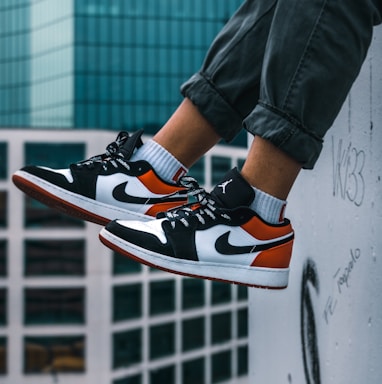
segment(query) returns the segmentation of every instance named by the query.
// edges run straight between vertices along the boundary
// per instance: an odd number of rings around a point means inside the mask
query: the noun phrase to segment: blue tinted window
[[[114,333],[112,338],[113,348],[113,369],[121,368],[125,368],[131,365],[136,364],[140,362],[142,358],[142,329],[135,329],[133,330],[123,331]]]
[[[205,281],[198,279],[182,279],[182,308],[183,310],[195,308],[204,306],[205,302]]]
[[[232,366],[231,361],[231,351],[222,351],[224,352],[219,352],[212,355],[212,383],[218,383],[223,382],[230,379],[232,374],[231,369]]]
[[[26,288],[24,294],[24,324],[29,325],[60,324],[85,324],[85,290],[82,288]]]
[[[26,240],[24,244],[24,276],[83,276],[85,273],[85,240]]]
[[[175,381],[175,368],[172,364],[172,366],[162,367],[158,369],[152,370],[150,373],[150,384],[176,384]]]
[[[213,314],[211,318],[212,344],[217,344],[231,340],[231,314],[232,313],[228,312]]]
[[[142,384],[142,375],[138,374],[138,375],[129,376],[119,379],[114,380],[112,384]]]
[[[154,359],[166,356],[173,355],[175,352],[175,323],[168,323],[159,325],[151,326],[150,331],[150,359]]]
[[[163,281],[156,281],[150,283],[150,314],[155,315],[169,312],[173,312],[175,309],[175,280],[165,280]]]
[[[59,144],[55,143],[25,143],[25,163],[42,165],[54,168],[66,168],[70,163],[82,160],[85,156],[85,145],[82,143],[63,143]]]
[[[217,304],[227,303],[231,301],[231,284],[223,283],[224,282],[213,281],[211,285],[212,291],[212,296],[211,300],[212,304],[216,305]]]
[[[126,320],[140,317],[142,314],[142,284],[130,284],[126,285],[117,286],[113,287],[113,321],[117,322],[118,321]]]
[[[8,251],[8,245],[7,240],[0,240],[0,277],[6,277],[7,275],[7,265],[8,255],[7,257]]]
[[[113,253],[113,273],[114,275],[139,273],[142,269],[142,264],[131,259],[125,256],[121,255],[117,253]]]
[[[205,358],[197,358],[197,359],[185,361],[182,365],[182,374],[183,384],[193,384],[197,383],[200,384],[204,384],[205,382],[204,378],[205,374]]]
[[[0,326],[5,326],[7,323],[7,289],[5,288],[0,288]]]
[[[194,349],[198,349],[203,348],[205,342],[204,337],[205,339],[205,321],[204,317],[195,318],[184,320],[182,324],[182,347],[183,351],[186,351]]]
[[[8,150],[7,143],[5,142],[0,142],[0,179],[5,179],[7,178],[8,160]]]
[[[238,318],[237,319],[237,333],[238,337],[247,337],[248,335],[248,309],[246,308],[242,308],[244,309],[240,309],[237,313]]]
[[[8,204],[8,192],[6,191],[0,191],[0,228],[4,228],[7,227],[8,221],[7,217],[8,209],[7,210]]]
[[[240,376],[248,374],[248,346],[240,346],[237,351],[237,360],[238,372],[238,376]]]

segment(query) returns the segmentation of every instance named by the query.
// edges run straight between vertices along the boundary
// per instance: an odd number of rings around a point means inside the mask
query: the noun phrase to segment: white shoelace
[[[89,167],[93,167],[97,163],[102,163],[102,166],[105,171],[108,169],[108,165],[111,164],[114,168],[118,168],[118,163],[128,170],[131,168],[126,161],[122,153],[119,152],[120,147],[128,140],[129,136],[127,132],[121,131],[118,135],[115,141],[111,143],[107,146],[104,154],[94,156],[86,160],[76,163],[76,165],[80,167],[84,166]]]
[[[216,202],[208,192],[206,192],[204,188],[200,187],[196,180],[189,176],[183,176],[179,181],[180,185],[188,189],[188,195],[196,199],[196,202],[191,202],[185,205],[173,209],[163,213],[164,217],[168,219],[172,227],[175,228],[176,222],[180,222],[187,228],[189,227],[191,218],[194,217],[203,225],[206,223],[206,219],[209,218],[215,220],[219,217],[223,218],[227,220],[231,220],[231,217],[216,206]]]

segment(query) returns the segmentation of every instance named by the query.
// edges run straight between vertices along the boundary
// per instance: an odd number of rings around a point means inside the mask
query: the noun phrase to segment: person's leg
[[[244,164],[241,173],[248,183],[264,192],[282,200],[286,200],[293,185],[301,169],[301,164],[288,155],[283,151],[275,146],[270,142],[258,136],[256,136],[249,150],[247,160]]]
[[[320,153],[324,134],[329,129],[362,65],[371,39],[373,24],[381,21],[380,11],[372,0],[327,1],[279,0],[276,7],[263,62],[260,102],[245,120],[246,129],[256,136],[241,174],[235,169],[229,172],[210,194],[197,190],[198,203],[165,213],[159,218],[148,223],[120,221],[116,220],[108,224],[100,233],[101,241],[107,246],[140,262],[175,273],[254,286],[281,288],[287,285],[294,233],[287,218],[277,224],[267,223],[250,208],[257,193],[255,188],[260,187],[281,200],[287,196],[301,167],[312,168]]]
[[[242,121],[254,108],[258,100],[262,66],[265,49],[277,1],[273,0],[268,2],[252,0],[247,0],[226,25],[212,44],[207,54],[201,70],[189,79],[181,88],[185,101],[153,139],[183,163],[186,168],[190,166],[221,138],[230,141],[242,128]],[[256,188],[256,195],[252,207],[268,221],[277,222],[282,219],[286,201],[272,198],[266,193],[262,194],[261,185]],[[271,172],[271,169],[266,170],[264,161],[260,164],[259,159],[267,154],[270,162],[276,163],[278,159],[271,152],[264,150],[261,153],[257,150],[249,152],[251,158],[253,152],[257,153],[256,173],[252,172],[254,167],[247,162],[244,173],[251,184],[254,178],[261,179],[260,173]],[[159,169],[167,163],[162,154],[157,160]],[[141,155],[145,157],[150,156],[150,151],[142,151]],[[268,150],[274,146],[263,143]],[[289,176],[285,168],[282,176]],[[290,157],[284,156],[285,164]],[[271,178],[276,181],[277,173]],[[277,190],[271,195],[278,196]],[[282,179],[277,179],[281,187]],[[257,137],[256,143],[262,141]],[[295,166],[295,160],[290,162]]]
[[[331,3],[327,1],[311,3],[307,9],[305,2],[280,0],[277,4],[264,58],[261,82],[260,101],[254,110],[245,120],[245,126],[248,131],[256,135],[242,170],[242,176],[254,187],[260,190],[259,194],[271,201],[263,192],[282,200],[286,199],[301,168],[313,168],[321,150],[324,135],[337,115],[360,69],[367,52],[371,40],[373,25],[381,22],[381,2],[378,8],[373,0],[367,1],[356,0]],[[258,212],[266,212],[270,207],[261,200],[258,205],[256,201],[251,206]],[[275,211],[273,218],[278,217]],[[280,201],[278,207],[283,208]]]
[[[170,118],[164,125],[155,135],[133,154],[131,161],[137,161],[141,160],[149,162],[161,178],[167,181],[176,182],[187,173],[189,168],[213,146],[221,139],[215,129],[190,100],[185,98]]]
[[[162,176],[168,176],[167,171],[169,164],[174,164],[171,174],[179,175],[178,166],[170,156],[173,156],[182,163],[184,171],[189,167],[222,138],[229,142],[242,128],[242,121],[254,108],[258,99],[263,57],[277,1],[267,1],[247,0],[231,18],[216,38],[208,51],[201,70],[182,85],[181,91],[185,99],[169,120],[154,137],[153,141],[161,146],[161,151],[150,143],[138,151],[135,158],[148,159]],[[279,222],[286,202],[279,199],[272,200],[270,196],[257,189],[253,208],[267,220],[271,222]],[[257,164],[257,173],[264,172],[263,164]],[[260,156],[266,155],[264,150]]]
[[[209,121],[201,114],[197,108],[189,99],[185,98],[184,100],[172,116],[158,133],[154,135],[153,140],[155,141],[168,151],[175,157],[185,166],[189,168],[212,147],[218,142],[221,138]]]
[[[258,99],[261,70],[264,52],[275,6],[277,0],[267,1],[247,0],[229,20],[210,46],[201,69],[181,86],[181,91],[185,99],[169,120],[158,132],[153,139],[188,168],[221,139],[228,141],[232,140],[242,129],[242,121],[256,105]]]
[[[245,128],[251,133],[269,141],[307,169],[313,168],[322,148],[324,136],[336,117],[362,65],[372,38],[373,25],[381,22],[381,2],[377,0],[317,1],[307,3],[302,1],[279,0],[276,7],[264,58],[261,79],[259,103],[244,121]],[[256,157],[248,156],[248,163],[257,162]],[[253,168],[255,164],[247,164],[248,168]],[[262,181],[257,179],[252,181],[256,184]]]
[[[187,81],[182,87],[182,93],[193,102],[188,104],[190,113],[183,116],[183,108],[179,109],[169,123],[158,134],[158,142],[177,157],[184,159],[184,164],[190,165],[221,138],[230,141],[241,128],[242,119],[247,130],[260,137],[255,138],[242,172],[246,180],[253,186],[281,199],[286,198],[301,167],[312,168],[320,153],[325,132],[329,129],[361,67],[371,39],[373,25],[381,22],[381,5],[377,0],[341,2],[331,3],[327,1],[315,2],[308,5],[302,1],[291,2],[283,0],[270,2],[246,1],[212,44],[201,70]],[[198,151],[198,142],[203,143]],[[215,138],[214,130],[219,134]],[[205,135],[206,140],[199,141]],[[185,144],[177,147],[176,143]]]
[[[207,53],[201,69],[183,84],[180,92],[193,103],[204,117],[211,124],[222,139],[229,142],[242,130],[245,117],[255,108],[259,97],[261,72],[265,49],[277,0],[262,1],[256,0],[246,0],[225,26],[213,42]]]

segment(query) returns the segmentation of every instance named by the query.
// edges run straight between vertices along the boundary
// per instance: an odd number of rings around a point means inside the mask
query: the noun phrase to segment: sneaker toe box
[[[123,241],[159,254],[173,256],[172,248],[168,242],[162,228],[162,220],[157,220],[153,219],[145,222],[137,221],[130,221],[116,220],[112,221],[106,225],[105,229]]]
[[[22,168],[19,172],[20,176],[23,175],[27,176],[28,175],[34,176],[34,177],[51,183],[62,187],[66,189],[70,189],[70,187],[73,183],[73,176],[70,169],[53,169],[46,167],[29,165]]]

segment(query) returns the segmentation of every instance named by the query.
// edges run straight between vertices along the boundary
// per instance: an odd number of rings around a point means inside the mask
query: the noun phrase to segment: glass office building
[[[195,0],[191,1],[175,0],[3,0],[0,6],[0,44],[1,48],[0,59],[0,125],[7,126],[98,128],[118,130],[143,128],[149,133],[155,132],[168,118],[180,101],[179,85],[200,67],[206,51],[215,36],[230,16],[240,4],[241,0]],[[245,145],[245,133],[235,143]]]
[[[30,126],[30,61],[30,12],[29,1],[2,1],[0,7],[0,125],[23,126]]]
[[[13,172],[28,162],[63,168],[69,163],[102,152],[120,129],[132,130],[143,127],[147,134],[155,133],[180,102],[179,85],[199,68],[206,50],[216,33],[242,1],[232,0],[1,0],[0,5],[0,161],[0,382],[6,384],[64,382],[68,384],[174,384],[247,383],[248,358],[247,290],[242,287],[215,282],[184,278],[148,268],[112,253],[97,241],[99,227],[60,214],[17,192],[10,179]],[[208,188],[215,184],[225,171],[244,162],[246,139],[245,135],[236,141],[237,147],[217,147],[202,159],[190,172]]]

